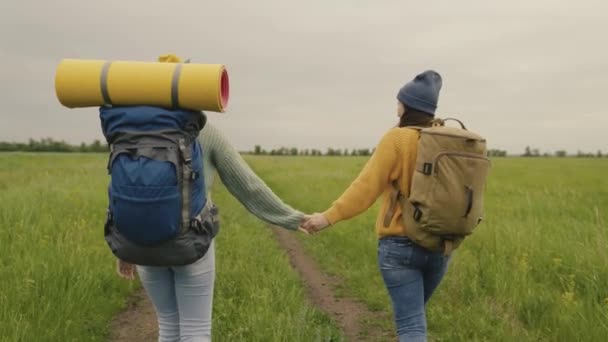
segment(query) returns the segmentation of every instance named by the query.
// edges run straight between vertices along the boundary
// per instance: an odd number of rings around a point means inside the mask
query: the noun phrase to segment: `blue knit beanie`
[[[397,95],[397,99],[409,108],[415,109],[428,114],[434,116],[437,105],[440,90],[442,86],[442,79],[439,73],[432,70],[428,70],[416,76],[414,80],[410,81],[401,88]]]

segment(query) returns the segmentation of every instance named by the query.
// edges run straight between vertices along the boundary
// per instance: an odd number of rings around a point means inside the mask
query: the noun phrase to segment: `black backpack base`
[[[188,227],[175,238],[156,245],[149,246],[145,246],[132,242],[123,236],[116,228],[109,216],[104,227],[105,239],[112,252],[118,259],[130,263],[143,266],[179,266],[191,264],[203,257],[207,252],[213,239],[219,232],[219,223],[218,210],[216,206],[212,204],[207,204],[196,218],[192,220],[192,224]]]

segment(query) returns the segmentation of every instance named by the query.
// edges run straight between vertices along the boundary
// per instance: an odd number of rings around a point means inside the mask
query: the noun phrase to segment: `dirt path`
[[[388,341],[393,341],[394,339],[390,332],[380,330],[361,323],[367,319],[377,317],[384,319],[390,319],[387,315],[371,312],[365,305],[350,298],[337,297],[334,290],[340,285],[341,281],[322,272],[315,261],[305,253],[302,247],[293,233],[281,228],[272,228],[275,235],[280,245],[287,253],[293,268],[298,272],[306,289],[311,303],[327,313],[339,325],[349,342]],[[147,342],[156,340],[158,333],[155,312],[143,289],[139,289],[130,299],[126,309],[114,319],[110,326],[110,335],[109,342]]]
[[[156,316],[153,307],[143,289],[143,288],[136,291],[134,295],[129,300],[128,307],[114,319],[110,326],[110,342],[147,342],[156,341],[158,334]]]
[[[287,252],[292,266],[299,274],[307,290],[310,301],[336,321],[349,342],[370,341],[394,341],[394,336],[389,332],[361,324],[366,319],[377,317],[384,319],[391,319],[380,313],[370,311],[365,305],[350,298],[336,297],[335,289],[340,285],[341,281],[322,272],[315,261],[305,253],[299,242],[293,233],[281,228],[272,228],[280,244]]]

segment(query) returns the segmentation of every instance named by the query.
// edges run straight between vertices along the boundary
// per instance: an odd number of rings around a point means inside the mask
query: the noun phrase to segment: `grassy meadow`
[[[486,219],[471,238],[453,255],[447,275],[429,304],[427,315],[431,337],[436,341],[606,341],[608,337],[608,185],[608,159],[542,158],[504,158],[494,159],[486,194]],[[315,257],[326,271],[344,278],[343,294],[356,297],[375,310],[390,310],[390,303],[379,274],[376,258],[377,242],[374,233],[374,223],[378,209],[376,205],[361,216],[339,224],[316,236],[302,238],[309,253]],[[304,211],[323,211],[343,192],[367,161],[362,158],[295,158],[257,157],[248,159],[252,165],[287,202]],[[376,322],[370,323],[393,329],[392,321]]]
[[[434,341],[605,341],[608,335],[608,177],[608,159],[533,159],[508,158],[494,160],[486,197],[486,220],[453,256],[448,274],[428,306],[429,333]],[[0,341],[104,341],[109,320],[125,305],[127,297],[139,284],[118,279],[115,273],[114,260],[103,239],[102,226],[105,213],[107,180],[105,154],[8,154],[0,154]],[[215,185],[213,196],[220,209],[223,222],[217,245],[217,271],[213,329],[214,341],[339,341],[343,339],[335,324],[307,302],[303,287],[284,254],[265,225],[248,213],[219,183]],[[373,227],[377,206],[314,237],[299,235],[307,250],[326,271],[343,279],[340,295],[356,297],[374,310],[390,312],[390,304],[376,265],[376,240]],[[248,162],[286,202],[303,211],[323,211],[351,182],[367,160],[359,157],[249,157]],[[369,320],[367,324],[393,330],[393,320]]]
[[[115,272],[114,259],[103,238],[104,209],[107,204],[106,191],[108,177],[105,170],[106,154],[0,154],[0,342],[60,341],[106,341],[108,321],[125,306],[127,297],[139,284],[118,278]],[[216,248],[216,280],[213,323],[214,341],[340,341],[342,336],[326,316],[307,303],[301,283],[266,225],[249,214],[221,185],[216,184],[213,196],[221,209],[223,222]]]

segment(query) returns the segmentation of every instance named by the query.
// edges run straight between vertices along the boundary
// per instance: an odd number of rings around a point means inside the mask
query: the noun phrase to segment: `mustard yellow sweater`
[[[347,189],[333,204],[329,209],[324,212],[325,216],[332,225],[340,221],[349,219],[365,211],[372,206],[380,195],[384,194],[381,210],[378,214],[376,222],[376,232],[379,239],[385,236],[405,236],[406,228],[402,223],[400,206],[396,206],[394,215],[389,227],[384,227],[384,217],[389,207],[392,181],[398,180],[401,192],[407,196],[409,192],[411,180],[414,171],[417,154],[417,148],[419,133],[414,130],[406,128],[393,128],[385,134],[377,146],[375,151],[359,175]]]

